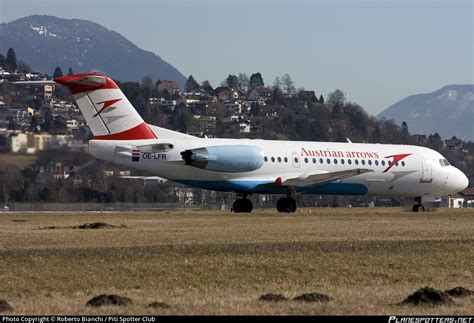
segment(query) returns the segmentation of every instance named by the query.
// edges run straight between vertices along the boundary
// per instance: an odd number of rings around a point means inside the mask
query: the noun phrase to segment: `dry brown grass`
[[[0,171],[3,171],[6,167],[11,166],[15,166],[21,169],[22,169],[31,165],[36,161],[36,156],[34,155],[15,154],[13,153],[0,153]]]
[[[473,290],[474,238],[474,212],[470,210],[443,210],[422,214],[415,214],[398,209],[353,209],[303,209],[294,215],[280,215],[272,210],[260,210],[250,215],[238,215],[217,211],[185,211],[150,213],[2,214],[0,221],[0,299],[6,299],[15,309],[14,314],[104,314],[111,313],[134,314],[433,314],[473,314],[474,298],[455,299],[456,305],[448,307],[416,307],[395,305],[417,289],[426,285],[441,289],[463,286]],[[306,304],[294,301],[267,303],[256,300],[263,293],[281,293],[291,298],[306,292],[318,292],[330,295],[335,300],[322,304]],[[94,309],[83,306],[89,298],[102,293],[114,293],[131,298],[135,304],[126,308],[111,307]],[[99,221],[128,228],[88,230],[66,228],[89,222]],[[145,308],[152,301],[162,301],[171,305],[171,309],[162,310]],[[64,228],[45,229],[52,226]]]

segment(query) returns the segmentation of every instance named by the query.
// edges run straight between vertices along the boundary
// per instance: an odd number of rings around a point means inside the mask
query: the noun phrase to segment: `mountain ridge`
[[[91,21],[79,19],[67,19],[44,15],[32,15],[9,22],[0,24],[0,52],[6,53],[9,47],[14,48],[18,58],[27,62],[34,69],[47,74],[52,74],[56,66],[60,66],[65,72],[70,67],[76,72],[82,72],[99,71],[121,81],[141,81],[144,76],[148,74],[155,80],[175,80],[183,87],[187,79],[182,73],[155,53],[140,48],[122,35],[99,24]]]
[[[468,140],[474,140],[474,84],[448,84],[439,89],[429,93],[423,93],[411,95],[397,102],[378,114],[377,118],[393,119],[397,123],[407,122],[410,132],[429,135],[438,132],[442,138],[450,138],[454,136],[461,139]]]

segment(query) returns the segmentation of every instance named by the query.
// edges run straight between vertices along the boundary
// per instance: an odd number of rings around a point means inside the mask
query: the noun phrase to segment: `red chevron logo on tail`
[[[92,116],[94,117],[98,116],[100,114],[105,110],[110,107],[115,103],[123,99],[121,98],[117,99],[113,99],[100,102],[96,103],[97,104],[103,104],[103,107],[94,115]]]

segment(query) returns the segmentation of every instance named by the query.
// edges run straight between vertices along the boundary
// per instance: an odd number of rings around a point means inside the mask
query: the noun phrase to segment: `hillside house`
[[[67,127],[69,132],[77,131],[79,128],[79,124],[78,120],[74,119],[70,119],[66,121],[66,127]]]
[[[247,100],[252,101],[257,101],[264,102],[269,99],[271,98],[272,90],[268,88],[264,87],[257,87],[250,90],[247,96]]]
[[[311,91],[303,90],[298,93],[298,95],[299,99],[303,101],[310,102],[316,102],[318,101],[316,96],[315,91]]]
[[[417,144],[424,143],[427,141],[427,137],[426,135],[418,134],[413,134],[415,135],[411,135],[411,137]]]
[[[246,133],[250,133],[251,131],[251,124],[248,122],[243,122],[239,124],[239,133],[243,134]]]
[[[194,115],[193,118],[193,124],[195,127],[194,132],[198,132],[203,134],[205,135],[209,135],[214,136],[216,131],[216,118],[217,117],[213,116]]]
[[[180,88],[179,84],[175,81],[174,81],[164,80],[166,81],[161,81],[161,82],[158,87],[158,91],[160,92],[164,92],[165,90],[171,95],[175,94],[179,94],[180,90]]]
[[[223,119],[222,118],[222,123],[226,124],[237,123],[238,123],[239,127],[239,133],[249,133],[251,132],[251,128],[252,126],[250,120],[244,120],[242,116],[234,115],[232,115]]]
[[[245,94],[241,91],[239,90],[235,90],[224,87],[220,88],[216,91],[216,96],[218,100],[222,102],[229,101],[235,101],[239,100],[240,101],[244,101],[246,98]]]
[[[241,114],[242,112],[242,105],[240,102],[236,101],[228,101],[223,103],[228,113],[233,114]]]
[[[54,89],[55,89],[54,85],[50,84],[45,84],[44,87],[44,99],[46,99],[48,100],[52,98],[54,94]]]
[[[444,144],[445,148],[456,151],[461,151],[463,148],[463,142],[461,139],[457,139],[456,137],[451,138],[453,139],[448,139],[444,141]]]

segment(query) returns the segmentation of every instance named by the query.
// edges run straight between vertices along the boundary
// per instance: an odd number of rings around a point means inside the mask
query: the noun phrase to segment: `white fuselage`
[[[217,139],[187,137],[181,138],[138,140],[129,141],[123,140],[91,140],[89,144],[91,154],[95,157],[129,167],[145,171],[151,174],[191,186],[213,190],[252,193],[285,193],[285,190],[271,185],[279,178],[292,178],[317,171],[334,172],[358,168],[369,169],[369,172],[328,183],[307,187],[296,187],[297,192],[313,194],[373,195],[414,197],[447,195],[458,192],[468,185],[467,177],[458,169],[448,164],[444,157],[436,151],[423,147],[406,145],[369,144],[321,142],[281,141],[242,139]],[[204,147],[229,146],[247,145],[259,147],[265,156],[262,166],[255,170],[243,172],[226,172],[203,169],[184,164],[181,152]],[[155,144],[170,144],[172,148],[165,150],[142,151],[136,147]]]
[[[463,190],[468,184],[467,178],[461,171],[450,165],[438,152],[422,147],[398,145],[280,141],[241,139],[202,139],[147,124],[141,117],[114,81],[107,76],[95,73],[85,73],[56,78],[55,82],[69,88],[94,136],[89,143],[90,153],[97,158],[144,171],[157,176],[191,186],[218,191],[233,191],[241,194],[243,198],[234,201],[233,208],[235,212],[250,212],[253,206],[246,196],[252,193],[287,194],[287,198],[280,199],[276,206],[279,212],[295,212],[297,202],[290,196],[295,193],[318,194],[373,195],[420,197],[447,195]]]

